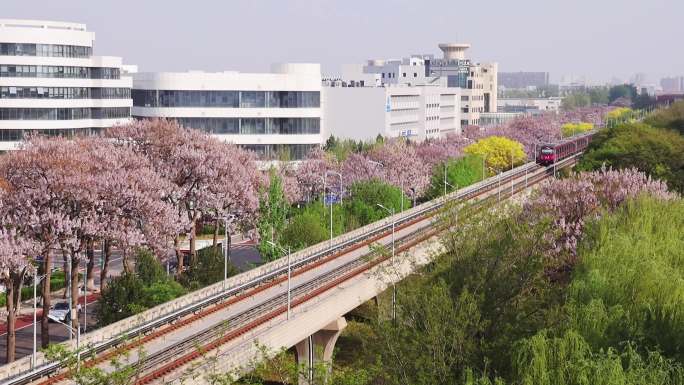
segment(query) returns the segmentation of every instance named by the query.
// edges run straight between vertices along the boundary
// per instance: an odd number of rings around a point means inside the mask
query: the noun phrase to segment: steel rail
[[[185,316],[202,310],[207,307],[273,280],[287,272],[287,267],[280,267],[272,270],[243,283],[177,310],[145,324],[141,325],[108,340],[89,347],[82,352],[83,356],[96,354],[117,346],[129,338],[141,336],[161,326],[171,324]],[[470,199],[495,188],[502,183],[506,183],[526,173],[533,172],[543,167],[531,162],[480,182],[431,201],[427,202],[401,213],[396,214],[399,218],[394,222],[402,227],[414,221],[437,211],[450,201],[465,198]],[[378,223],[370,225],[367,231],[348,239],[340,241],[331,249],[315,252],[295,262],[292,266],[293,270],[297,270],[327,256],[342,255],[348,252],[347,248],[365,240],[377,237],[391,228],[390,217]],[[64,365],[60,362],[52,362],[20,375],[13,377],[1,384],[16,385],[25,384],[45,376],[58,370]],[[561,163],[578,155],[579,153],[558,161],[555,167],[564,167]],[[547,166],[547,170],[553,166]]]
[[[281,306],[261,316],[255,320],[201,347],[194,346],[193,351],[178,358],[136,381],[135,385],[145,385],[166,375],[206,353],[267,322],[284,313],[285,306]],[[366,262],[363,255],[353,261],[362,261],[366,263],[354,271],[348,273],[320,287],[293,301],[292,307],[300,306],[307,301],[329,290],[337,287],[342,283],[370,269],[392,257],[387,255]],[[410,239],[399,246],[398,251],[402,252],[440,233],[443,229],[435,229],[430,226],[426,226],[406,235],[401,239]],[[542,174],[535,175],[531,180],[514,182],[513,191],[507,189],[505,194],[511,196],[523,189],[527,188],[530,181],[534,184],[551,176],[548,169]],[[486,199],[494,197],[489,195]]]

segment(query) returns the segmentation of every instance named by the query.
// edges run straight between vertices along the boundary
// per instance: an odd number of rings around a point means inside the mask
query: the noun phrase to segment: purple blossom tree
[[[666,184],[661,181],[653,179],[636,169],[615,170],[605,169],[592,172],[582,172],[570,178],[562,179],[554,179],[541,185],[537,194],[524,204],[524,214],[528,219],[549,215],[553,220],[554,229],[559,232],[556,241],[556,252],[567,251],[571,254],[570,264],[574,264],[576,256],[577,245],[582,236],[585,224],[590,220],[598,217],[603,209],[614,210],[628,199],[633,198],[643,193],[652,195],[662,199],[671,199],[677,195],[668,191]]]
[[[6,362],[9,363],[15,360],[16,341],[16,318],[20,308],[21,294],[21,289],[24,278],[27,273],[32,273],[32,266],[29,262],[39,249],[38,245],[29,238],[24,237],[13,230],[8,230],[0,227],[0,281],[5,287],[7,318],[6,351]],[[8,223],[6,218],[2,218],[4,223]]]

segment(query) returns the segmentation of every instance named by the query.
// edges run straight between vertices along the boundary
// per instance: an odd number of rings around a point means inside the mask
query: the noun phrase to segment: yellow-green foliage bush
[[[526,161],[527,157],[522,144],[518,142],[505,137],[495,136],[492,136],[482,139],[466,147],[463,151],[467,154],[476,155],[486,159],[486,164],[490,171],[499,170],[507,170],[511,168],[511,164],[515,166],[522,164]]]
[[[564,137],[576,135],[592,130],[595,126],[591,123],[581,122],[579,123],[567,123],[562,126],[562,134]]]
[[[606,119],[615,119],[617,120],[622,119],[626,120],[630,118],[632,114],[633,110],[629,108],[623,107],[619,108],[617,108],[610,111],[606,114]]]

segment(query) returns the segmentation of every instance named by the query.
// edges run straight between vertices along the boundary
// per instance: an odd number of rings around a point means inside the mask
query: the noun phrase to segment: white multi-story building
[[[461,88],[461,126],[472,125],[480,125],[480,113],[497,113],[497,100],[498,90],[497,79],[498,67],[497,63],[475,63],[465,57],[466,50],[470,48],[470,44],[452,43],[439,44],[443,54],[443,58],[437,59],[432,55],[415,55],[399,60],[369,60],[367,65],[362,68],[365,73],[379,75],[379,81],[384,85],[404,85],[409,86],[432,85],[440,85],[451,88]]]
[[[130,120],[132,78],[121,76],[122,58],[92,56],[94,33],[87,31],[85,24],[24,20],[0,20],[0,151],[13,149],[30,133],[66,136],[95,133],[107,127]]]
[[[386,137],[403,137],[418,141],[443,136],[450,133],[460,133],[460,89],[426,85],[418,86],[399,85],[380,87],[323,87],[323,109],[325,136],[333,135],[339,138],[367,141],[375,139],[379,135]]]
[[[133,106],[132,115],[136,118],[162,118],[175,119],[184,126],[202,130],[224,140],[252,150],[266,158],[282,158],[299,159],[305,156],[313,147],[320,146],[324,140],[321,133],[321,81],[320,64],[277,64],[272,67],[272,73],[250,73],[230,72],[210,73],[195,71],[179,73],[133,73]]]

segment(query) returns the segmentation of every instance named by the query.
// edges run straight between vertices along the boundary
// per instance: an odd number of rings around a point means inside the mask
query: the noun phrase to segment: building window
[[[128,88],[98,88],[76,87],[0,87],[0,99],[12,98],[21,99],[131,99],[131,90]]]
[[[320,134],[320,118],[215,118],[177,118],[177,121],[183,126],[200,130],[213,134],[240,134],[247,135],[264,134],[287,135],[295,135]]]
[[[68,78],[91,79],[120,79],[120,70],[116,68],[84,67],[62,66],[45,66],[23,65],[0,65],[0,77],[42,78]]]
[[[0,108],[0,120],[68,120],[97,119],[125,118],[130,117],[130,108],[126,107],[113,107],[111,108]]]
[[[133,105],[141,107],[199,107],[210,108],[215,107],[224,108],[320,108],[320,92],[314,91],[193,91],[167,90],[132,90]]]
[[[406,73],[403,73],[402,76],[405,77],[406,77]]]
[[[43,44],[9,43],[0,43],[0,56],[33,56],[56,57],[83,58],[89,58],[92,54],[92,47],[82,46],[59,45]]]
[[[415,79],[417,77],[417,73],[413,72],[415,73],[413,74]]]

